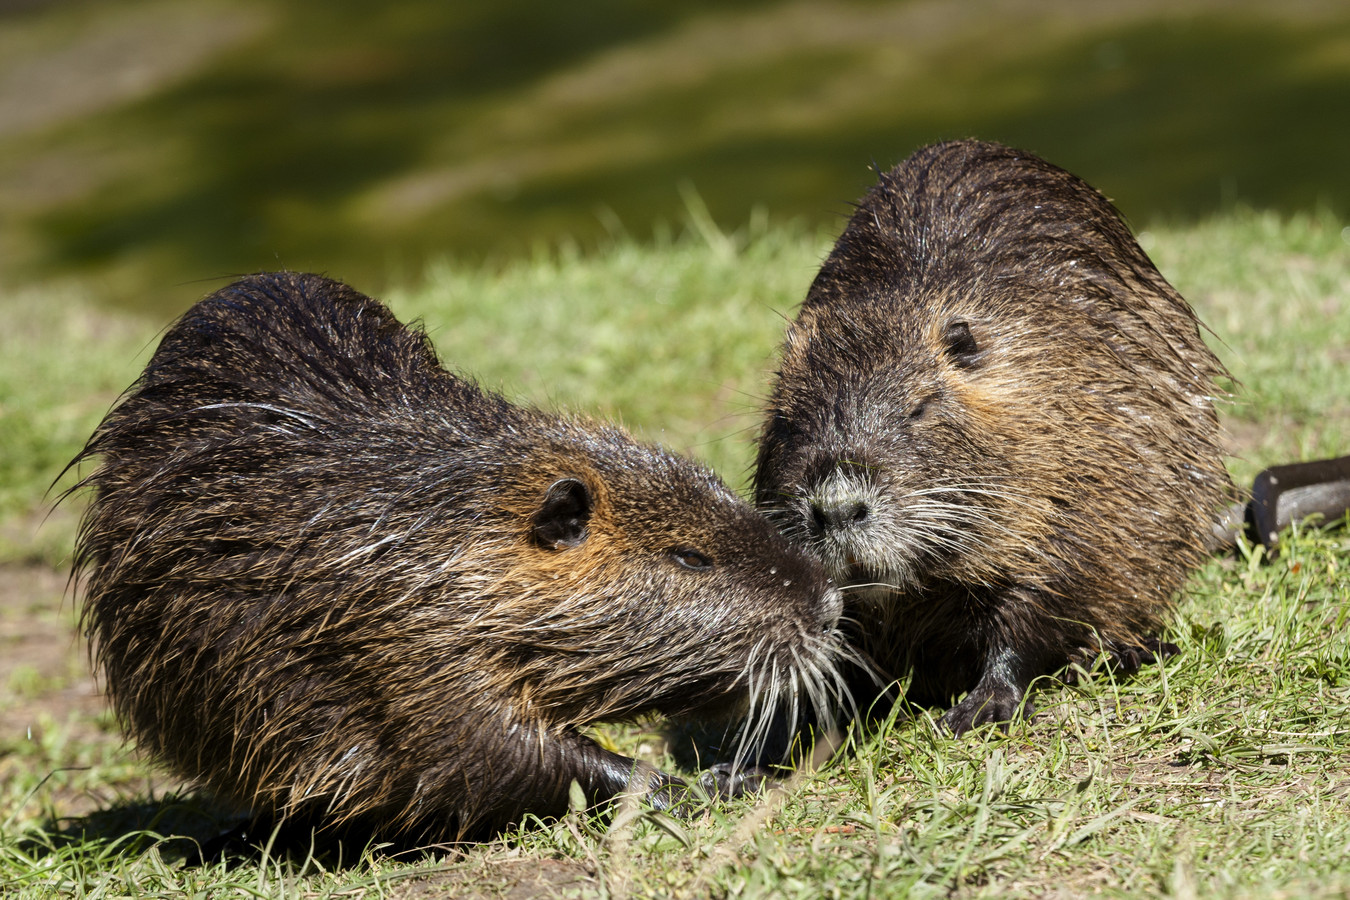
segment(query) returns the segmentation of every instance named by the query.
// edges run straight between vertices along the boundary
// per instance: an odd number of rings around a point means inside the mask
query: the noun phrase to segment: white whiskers
[[[747,685],[750,691],[750,702],[738,737],[732,764],[737,767],[757,757],[783,729],[782,738],[788,739],[810,721],[824,734],[834,730],[842,712],[847,719],[857,715],[855,702],[840,671],[840,662],[847,662],[871,670],[858,651],[845,643],[842,634],[836,629],[823,634],[807,635],[801,647],[793,646],[785,652],[771,653],[763,640],[754,647],[747,670]]]

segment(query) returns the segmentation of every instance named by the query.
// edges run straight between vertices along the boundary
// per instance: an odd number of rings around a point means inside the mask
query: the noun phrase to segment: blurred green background
[[[873,180],[869,165],[889,166],[932,139],[977,136],[1024,146],[1087,178],[1114,199],[1136,226],[1190,221],[1240,204],[1289,212],[1320,207],[1350,213],[1350,8],[1346,0],[983,0],[890,2],[710,0],[405,0],[383,3],[330,0],[0,0],[0,289],[79,278],[104,302],[162,315],[181,309],[232,273],[283,267],[325,270],[372,292],[419,281],[428,259],[444,257],[480,265],[570,243],[585,251],[622,234],[644,240],[681,227],[699,197],[722,228],[740,228],[754,216],[797,217],[828,232]]]

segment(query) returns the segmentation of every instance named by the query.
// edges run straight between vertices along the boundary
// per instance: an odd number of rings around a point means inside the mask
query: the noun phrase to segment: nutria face
[[[761,442],[757,499],[763,511],[792,539],[815,552],[838,585],[884,593],[909,590],[934,573],[980,571],[991,544],[1005,543],[1015,527],[1012,522],[1020,480],[1012,475],[1019,452],[1010,433],[1019,419],[989,395],[1007,382],[1008,355],[1000,345],[998,328],[973,311],[956,307],[933,322],[896,321],[879,313],[876,318],[859,324],[850,310],[810,308],[789,328],[781,373],[781,389]],[[848,371],[840,371],[840,359],[850,361]]]
[[[528,546],[512,570],[512,578],[536,582],[518,593],[557,598],[544,619],[534,618],[530,625],[549,629],[551,643],[610,647],[607,657],[578,662],[588,690],[554,696],[559,660],[552,660],[554,675],[534,688],[545,703],[574,704],[579,696],[615,705],[615,711],[592,705],[575,713],[580,720],[604,720],[625,705],[677,716],[716,712],[765,715],[770,708],[815,706],[825,717],[834,703],[833,663],[841,642],[836,629],[843,602],[818,561],[789,542],[707,470],[609,432],[604,438],[617,445],[554,468],[561,476],[552,480],[528,521]]]

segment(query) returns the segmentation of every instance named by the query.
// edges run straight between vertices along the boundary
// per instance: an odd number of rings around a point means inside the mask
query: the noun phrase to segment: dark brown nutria
[[[912,673],[908,696],[923,705],[952,704],[943,721],[955,732],[1014,716],[1034,678],[1109,649],[1126,670],[1150,659],[1162,617],[1206,549],[1210,527],[1231,487],[1222,459],[1215,401],[1224,368],[1205,345],[1194,312],[1151,263],[1111,204],[1085,181],[1030,154],[990,143],[959,141],[926,147],[886,174],[864,199],[826,260],[787,335],[759,449],[755,485],[756,503],[794,540],[818,554],[843,592],[854,639],[892,679]]]
[[[815,560],[788,542],[704,467],[635,441],[618,429],[517,407],[444,370],[424,332],[403,327],[381,303],[319,276],[283,273],[251,276],[200,301],[166,334],[143,375],[104,420],[76,461],[99,457],[76,557],[84,579],[83,623],[120,719],[142,748],[218,797],[266,816],[421,841],[487,834],[524,816],[565,813],[573,780],[597,803],[632,788],[660,808],[678,800],[680,781],[600,746],[578,730],[593,723],[646,714],[738,713],[766,727],[769,707],[820,702],[833,683],[841,600]],[[734,791],[735,772],[722,771],[712,785]]]

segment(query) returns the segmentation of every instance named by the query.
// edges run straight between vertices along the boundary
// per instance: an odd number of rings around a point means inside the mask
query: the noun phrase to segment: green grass
[[[11,291],[0,288],[0,561],[31,559],[53,561],[70,552],[72,519],[59,510],[55,520],[47,521],[43,492],[52,483],[120,393],[134,378],[148,357],[161,324],[142,321],[125,314],[104,314],[74,291],[29,289]]]
[[[1157,265],[1197,309],[1218,340],[1211,342],[1240,384],[1227,420],[1242,455],[1231,468],[1246,484],[1259,468],[1277,462],[1350,453],[1347,425],[1350,418],[1350,230],[1326,212],[1289,218],[1248,213],[1218,218],[1189,229],[1160,230],[1145,237]]]
[[[577,812],[556,823],[529,823],[498,841],[400,862],[368,857],[347,865],[275,854],[233,867],[184,865],[181,840],[158,843],[154,836],[203,837],[212,831],[200,812],[175,800],[174,786],[121,745],[109,714],[61,702],[78,676],[33,665],[10,670],[0,722],[32,721],[33,730],[0,732],[0,889],[19,896],[407,897],[537,895],[739,897],[925,897],[1084,896],[1343,897],[1350,893],[1350,803],[1350,543],[1344,529],[1302,530],[1273,562],[1254,550],[1217,558],[1195,576],[1171,627],[1181,655],[1120,684],[1100,672],[1074,686],[1046,685],[1035,721],[955,740],[938,734],[928,714],[889,726],[780,795],[721,807],[686,822],[631,808],[611,820]],[[734,236],[698,226],[651,246],[620,241],[596,256],[560,251],[491,269],[436,265],[421,285],[388,295],[400,317],[423,317],[448,362],[517,399],[618,418],[643,435],[703,457],[739,486],[747,473],[756,414],[785,316],[802,296],[829,241],[808,231],[758,225]],[[1240,454],[1231,467],[1242,482],[1268,463],[1348,452],[1350,432],[1350,233],[1330,214],[1287,218],[1242,212],[1187,228],[1153,227],[1142,239],[1163,270],[1198,307],[1241,388],[1224,417]],[[43,489],[143,361],[163,323],[94,313],[79,297],[28,295],[0,297],[4,344],[0,349],[0,480],[6,561],[56,565],[68,551],[73,516],[53,518],[35,543],[22,529],[41,518]],[[657,733],[623,727],[602,729],[605,738],[673,767]],[[21,618],[20,604],[7,601],[0,624]]]

